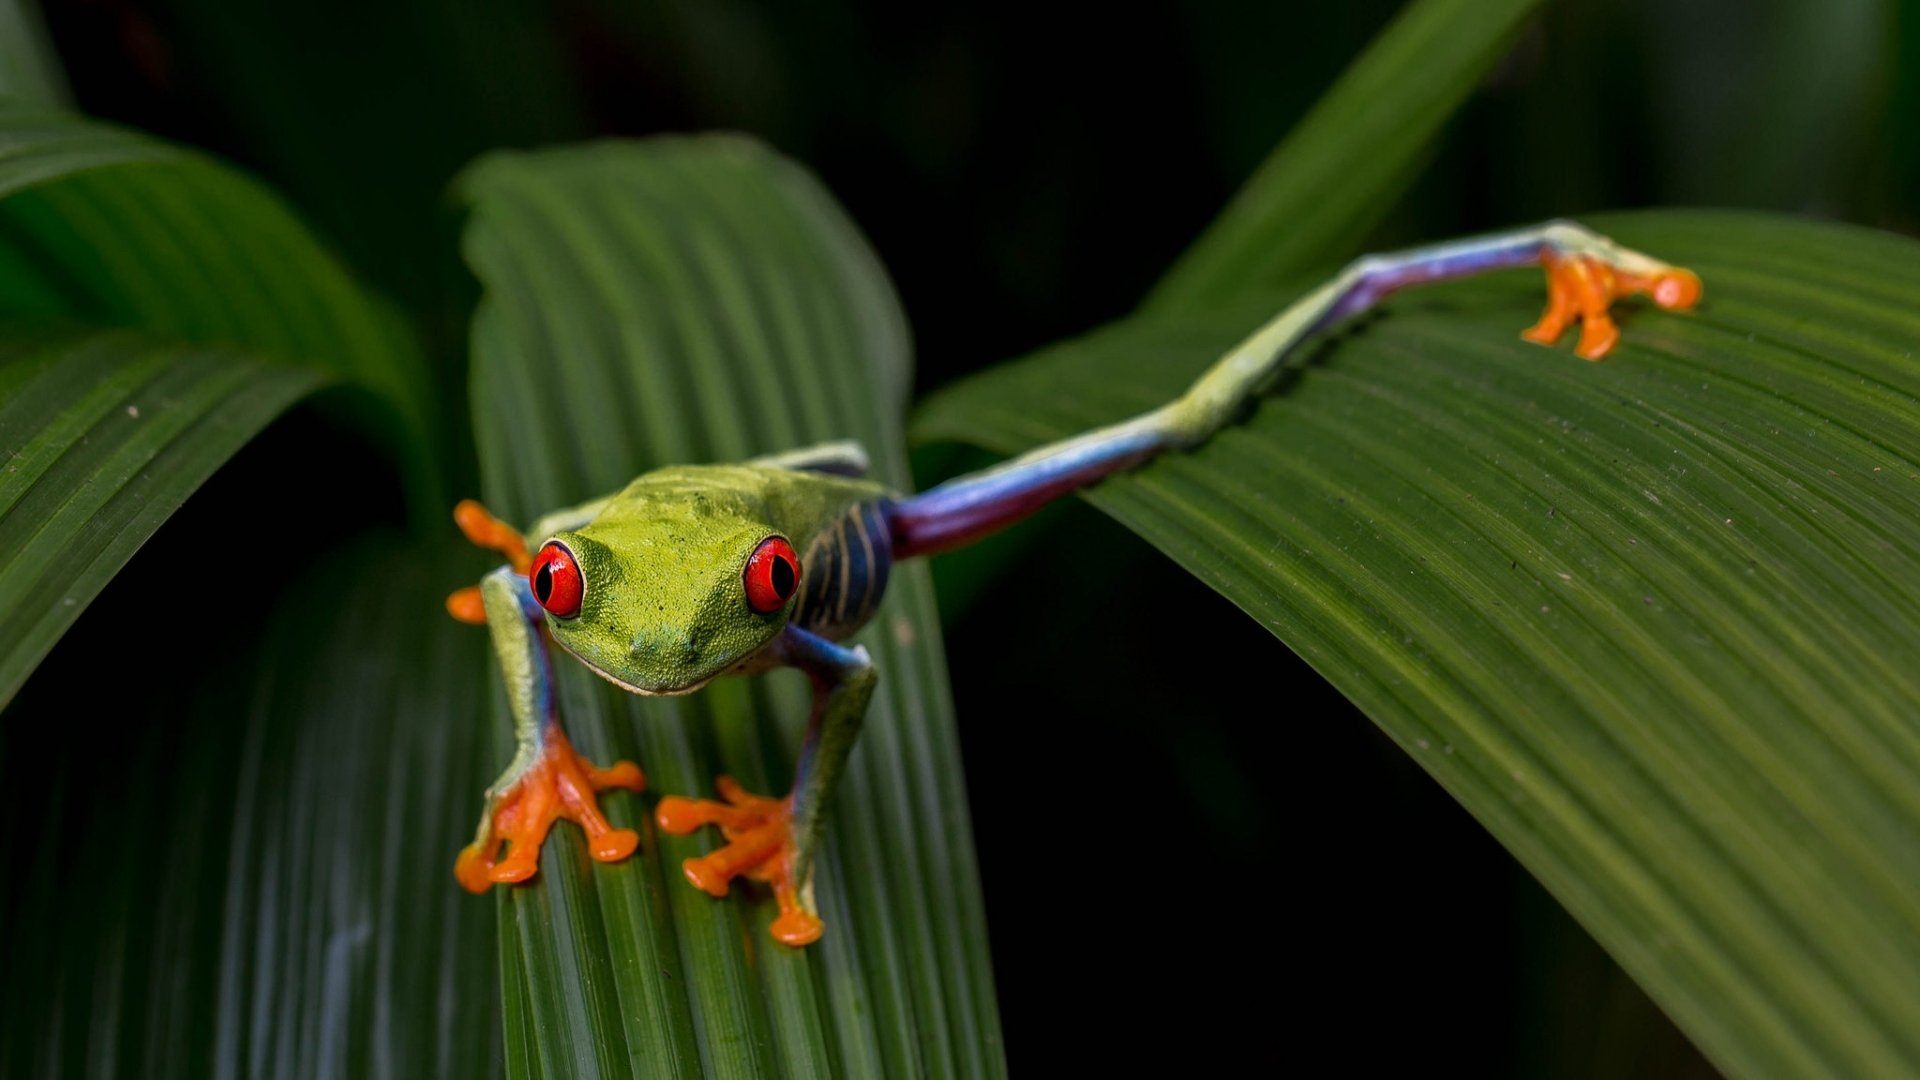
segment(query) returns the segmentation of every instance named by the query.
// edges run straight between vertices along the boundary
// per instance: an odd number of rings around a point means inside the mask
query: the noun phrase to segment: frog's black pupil
[[[543,605],[548,601],[552,591],[552,568],[550,563],[540,566],[534,577],[532,585],[537,598]]]
[[[783,557],[776,557],[771,568],[771,580],[775,593],[783,599],[791,594],[797,582],[794,568],[790,560]]]

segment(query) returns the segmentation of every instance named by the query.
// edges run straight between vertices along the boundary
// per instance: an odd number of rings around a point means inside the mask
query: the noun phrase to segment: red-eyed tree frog
[[[691,694],[716,678],[796,666],[812,680],[813,707],[791,790],[780,798],[751,794],[720,776],[717,801],[668,795],[654,811],[660,829],[679,835],[717,824],[726,843],[683,864],[689,881],[719,898],[740,875],[770,883],[780,907],[770,931],[781,943],[803,947],[823,934],[808,882],[826,811],[879,677],[864,648],[842,644],[875,614],[894,561],[956,548],[1020,520],[1052,500],[1167,452],[1195,447],[1229,424],[1297,344],[1401,288],[1536,262],[1547,267],[1549,306],[1525,338],[1552,345],[1575,319],[1582,323],[1577,355],[1598,361],[1618,339],[1608,308],[1617,297],[1645,293],[1663,309],[1688,309],[1701,296],[1698,276],[1620,246],[1575,224],[1563,222],[1360,260],[1266,324],[1209,369],[1177,400],[1132,419],[1077,436],[910,496],[860,478],[867,460],[857,444],[836,443],[739,464],[674,466],[643,474],[617,493],[544,517],[522,534],[469,500],[454,515],[471,540],[505,554],[509,563],[448,599],[455,617],[489,626],[505,679],[519,745],[514,760],[492,786],[474,841],[458,857],[455,876],[471,891],[534,876],[542,842],[557,818],[576,821],[598,861],[624,860],[639,843],[634,830],[613,828],[598,810],[595,792],[612,787],[642,791],[643,773],[631,762],[596,768],[573,752],[556,715],[548,641],[624,690],[643,695]]]

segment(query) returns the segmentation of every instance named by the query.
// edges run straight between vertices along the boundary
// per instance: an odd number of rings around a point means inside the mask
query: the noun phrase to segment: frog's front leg
[[[489,574],[478,588],[485,615],[503,670],[518,746],[513,762],[487,792],[488,803],[473,842],[462,851],[456,863],[455,876],[470,892],[483,893],[493,884],[523,881],[537,873],[539,849],[554,821],[564,818],[578,823],[587,834],[589,854],[599,861],[617,861],[631,854],[639,840],[634,829],[614,829],[598,809],[595,792],[615,787],[637,792],[644,790],[644,776],[635,764],[623,761],[602,770],[576,754],[558,723],[549,655],[541,613],[525,577],[508,565]]]
[[[878,676],[863,647],[846,648],[790,623],[772,644],[782,661],[807,673],[813,685],[813,706],[791,791],[781,800],[748,793],[726,775],[715,780],[723,802],[668,796],[657,807],[657,821],[663,831],[684,836],[708,824],[719,825],[728,843],[707,855],[685,860],[683,868],[691,883],[716,897],[726,896],[733,878],[743,876],[770,883],[781,911],[770,927],[771,936],[788,945],[802,946],[819,939],[824,929],[812,902],[810,875],[824,820],[824,813],[864,719]]]

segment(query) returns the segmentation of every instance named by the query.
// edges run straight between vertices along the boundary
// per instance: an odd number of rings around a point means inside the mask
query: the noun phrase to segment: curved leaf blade
[[[324,382],[315,370],[262,362],[224,350],[158,344],[124,332],[18,331],[0,335],[0,482],[0,705],[9,700],[62,633],[147,538],[213,471],[280,412]]]
[[[804,686],[789,673],[719,683],[690,698],[641,699],[615,691],[574,663],[561,663],[561,713],[576,744],[593,757],[634,756],[649,773],[649,801],[614,793],[608,815],[643,832],[642,851],[619,866],[589,866],[574,830],[555,830],[535,884],[505,892],[500,903],[510,1068],[514,1075],[630,1071],[638,1075],[993,1075],[1003,1071],[978,887],[930,590],[923,567],[902,566],[865,641],[882,673],[881,687],[852,761],[817,877],[827,939],[801,952],[770,943],[771,898],[745,889],[719,903],[687,886],[678,867],[711,839],[656,836],[645,811],[656,793],[706,792],[719,771],[763,792],[785,787],[805,710]],[[464,252],[485,290],[473,324],[475,421],[488,503],[516,521],[617,488],[653,464],[737,459],[830,438],[860,438],[884,479],[907,481],[898,419],[909,379],[907,339],[896,299],[864,242],[831,199],[798,168],[744,139],[706,138],[597,145],[483,159],[460,184],[472,211]]]
[[[1499,62],[1539,0],[1421,0],[1406,7],[1256,170],[1223,211],[1155,286],[1142,309],[1163,312],[1213,303],[1285,283],[1287,279],[1348,256],[1409,185],[1438,134],[1484,76]]]
[[[365,291],[280,200],[252,179],[203,155],[128,131],[16,102],[0,104],[0,318],[68,320],[93,326],[136,328],[158,338],[243,348],[255,355],[314,367],[370,391],[397,421],[389,426],[416,499],[438,507],[438,456],[444,453],[424,359],[396,311]]]
[[[59,324],[127,331],[92,335],[13,328],[0,335],[7,371],[0,389],[0,449],[14,455],[0,504],[0,536],[12,541],[0,557],[0,703],[10,697],[45,652],[132,553],[212,471],[290,402],[329,380],[366,390],[398,423],[382,429],[398,450],[415,498],[439,511],[438,422],[429,408],[423,360],[396,313],[368,294],[275,197],[245,176],[200,155],[141,135],[13,101],[0,102],[0,319],[14,327]],[[85,558],[47,559],[48,550],[84,551]],[[128,409],[146,409],[144,423],[130,423]]]
[[[1920,1062],[1920,938],[1920,564],[1920,245],[1860,230],[1752,215],[1660,212],[1595,220],[1622,241],[1699,269],[1709,291],[1697,314],[1632,313],[1618,354],[1590,366],[1516,340],[1539,306],[1538,283],[1510,274],[1394,298],[1385,315],[1328,346],[1288,389],[1203,448],[1107,482],[1087,495],[1263,622],[1359,704],[1508,846],[1722,1065],[1734,1071],[1815,1075],[1912,1072]],[[1126,322],[938,394],[916,416],[915,436],[973,441],[1007,454],[1159,403],[1289,296],[1201,318]]]
[[[0,96],[16,97],[51,106],[69,106],[71,95],[65,75],[50,41],[37,5],[28,0],[0,0]]]

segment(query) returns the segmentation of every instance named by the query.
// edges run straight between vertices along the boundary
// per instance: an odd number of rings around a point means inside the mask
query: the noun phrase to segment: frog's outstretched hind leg
[[[1367,310],[1397,290],[1497,269],[1542,264],[1548,272],[1549,304],[1545,315],[1524,336],[1551,345],[1575,317],[1584,323],[1576,353],[1593,361],[1605,355],[1619,335],[1608,313],[1613,300],[1642,292],[1666,309],[1685,309],[1699,300],[1701,285],[1693,273],[1630,250],[1574,223],[1558,222],[1507,233],[1363,258],[1263,326],[1204,373],[1180,398],[1150,413],[1038,449],[997,467],[956,479],[895,503],[888,513],[896,557],[935,553],[965,544],[1022,519],[1050,501],[1166,451],[1199,445],[1228,423],[1300,343],[1342,318]]]

